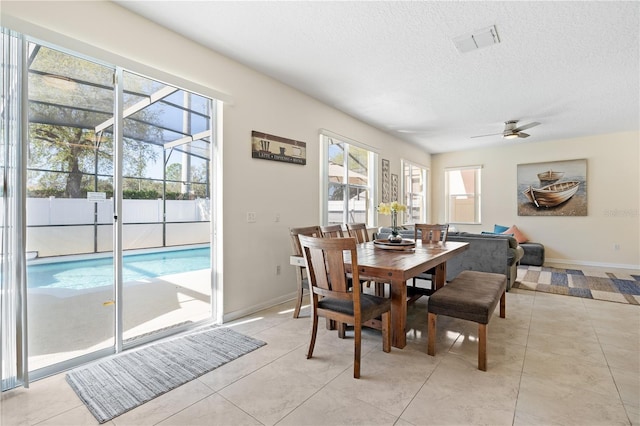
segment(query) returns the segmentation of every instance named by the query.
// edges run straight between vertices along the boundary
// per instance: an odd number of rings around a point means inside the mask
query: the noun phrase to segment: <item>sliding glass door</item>
[[[29,366],[32,371],[103,349],[114,347],[115,308],[112,302],[114,293],[113,254],[110,244],[103,244],[103,240],[111,241],[111,235],[101,238],[105,226],[110,229],[112,218],[114,144],[112,134],[96,128],[101,122],[113,121],[114,99],[114,69],[58,50],[34,43],[28,43],[28,95],[29,101],[26,211],[27,223],[27,286],[29,345]],[[104,194],[104,199],[95,195]]]
[[[2,177],[2,269],[0,301],[2,319],[0,360],[3,388],[15,386],[19,368],[36,378],[212,319],[212,275],[211,218],[214,100],[117,67],[38,43],[26,41],[20,53],[3,61],[3,76],[13,72],[14,86],[3,80]],[[11,130],[5,117],[12,110],[14,114]],[[10,383],[3,380],[10,376],[15,380]],[[8,192],[8,183],[17,182]]]
[[[122,241],[124,253],[123,264],[123,337],[125,345],[154,332],[165,331],[211,318],[210,217],[209,153],[211,130],[211,100],[157,81],[125,71],[123,75],[124,100],[123,141],[123,166]]]

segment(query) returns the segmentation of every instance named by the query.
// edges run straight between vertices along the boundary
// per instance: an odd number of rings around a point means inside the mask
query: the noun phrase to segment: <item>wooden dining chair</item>
[[[299,239],[299,235],[304,235],[308,236],[321,237],[320,227],[316,225],[317,226],[312,226],[291,228],[290,231],[291,242],[293,251],[293,255],[302,257],[303,254]],[[297,289],[296,304],[293,315],[293,318],[298,318],[299,316],[303,301],[304,295],[304,290],[309,288],[308,279],[308,275],[305,267],[296,266],[296,275]]]
[[[345,225],[349,236],[355,238],[357,243],[364,243],[370,241],[370,237],[365,223],[348,223]],[[365,280],[368,288],[372,282],[375,284],[375,294],[378,296],[385,296],[384,282],[378,282],[374,280]]]
[[[323,238],[344,238],[344,232],[341,224],[337,224],[332,225],[320,226],[321,234]]]
[[[346,226],[347,231],[350,237],[356,238],[357,243],[369,242],[370,240],[369,234],[365,223],[347,223]]]
[[[348,276],[344,261],[345,252],[349,252],[353,277],[353,283],[359,283],[356,242],[355,238],[317,238],[300,235],[299,239],[307,266],[311,293],[312,321],[311,338],[306,359],[312,358],[317,334],[319,316],[340,323],[353,324],[354,330],[354,378],[360,378],[361,340],[361,331],[366,322],[381,317],[381,322],[383,345],[383,352],[390,352],[391,332],[391,300],[370,294],[362,293],[362,285],[355,285],[350,289],[348,283]]]
[[[423,246],[432,246],[446,243],[448,232],[449,224],[426,224],[416,223],[414,226],[414,239],[422,241]],[[427,295],[431,295],[435,290],[434,278],[436,269],[432,268],[413,278],[412,286],[407,287],[408,299],[408,303],[413,303],[422,296]],[[430,288],[426,289],[416,285],[416,279],[426,280],[430,282]]]

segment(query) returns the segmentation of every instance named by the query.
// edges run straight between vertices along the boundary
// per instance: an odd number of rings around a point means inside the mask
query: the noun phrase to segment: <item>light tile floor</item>
[[[637,306],[514,289],[507,294],[507,317],[503,320],[495,313],[488,327],[488,372],[477,371],[477,328],[475,324],[445,317],[438,317],[437,356],[426,355],[426,300],[421,300],[409,309],[408,347],[384,354],[379,333],[370,329],[364,333],[361,379],[353,379],[353,340],[349,336],[343,340],[321,326],[313,359],[305,358],[309,335],[308,307],[303,312],[304,318],[292,319],[292,303],[283,304],[228,324],[236,330],[266,341],[267,345],[112,420],[110,425],[397,425],[402,426],[415,425],[640,425],[640,310]],[[3,392],[0,407],[0,425],[87,425],[98,424],[64,380],[64,373],[32,383],[31,388]]]

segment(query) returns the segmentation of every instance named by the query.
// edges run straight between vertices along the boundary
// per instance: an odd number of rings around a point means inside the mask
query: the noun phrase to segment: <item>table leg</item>
[[[390,286],[391,300],[392,344],[394,347],[402,349],[406,346],[406,332],[407,310],[407,296],[406,281],[392,281]]]
[[[446,282],[446,262],[444,262],[439,264],[434,268],[435,270],[435,280],[434,284],[435,284],[434,290],[437,290],[444,286]]]

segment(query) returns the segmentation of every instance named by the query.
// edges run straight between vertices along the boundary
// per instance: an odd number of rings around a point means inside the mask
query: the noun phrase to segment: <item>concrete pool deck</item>
[[[57,289],[28,289],[29,304],[28,319],[29,341],[29,370],[32,371],[105,348],[112,347],[114,343],[113,333],[115,309],[113,288],[104,287],[81,290]],[[123,284],[123,339],[127,340],[187,322],[195,322],[211,318],[211,269],[194,271],[129,282]]]

